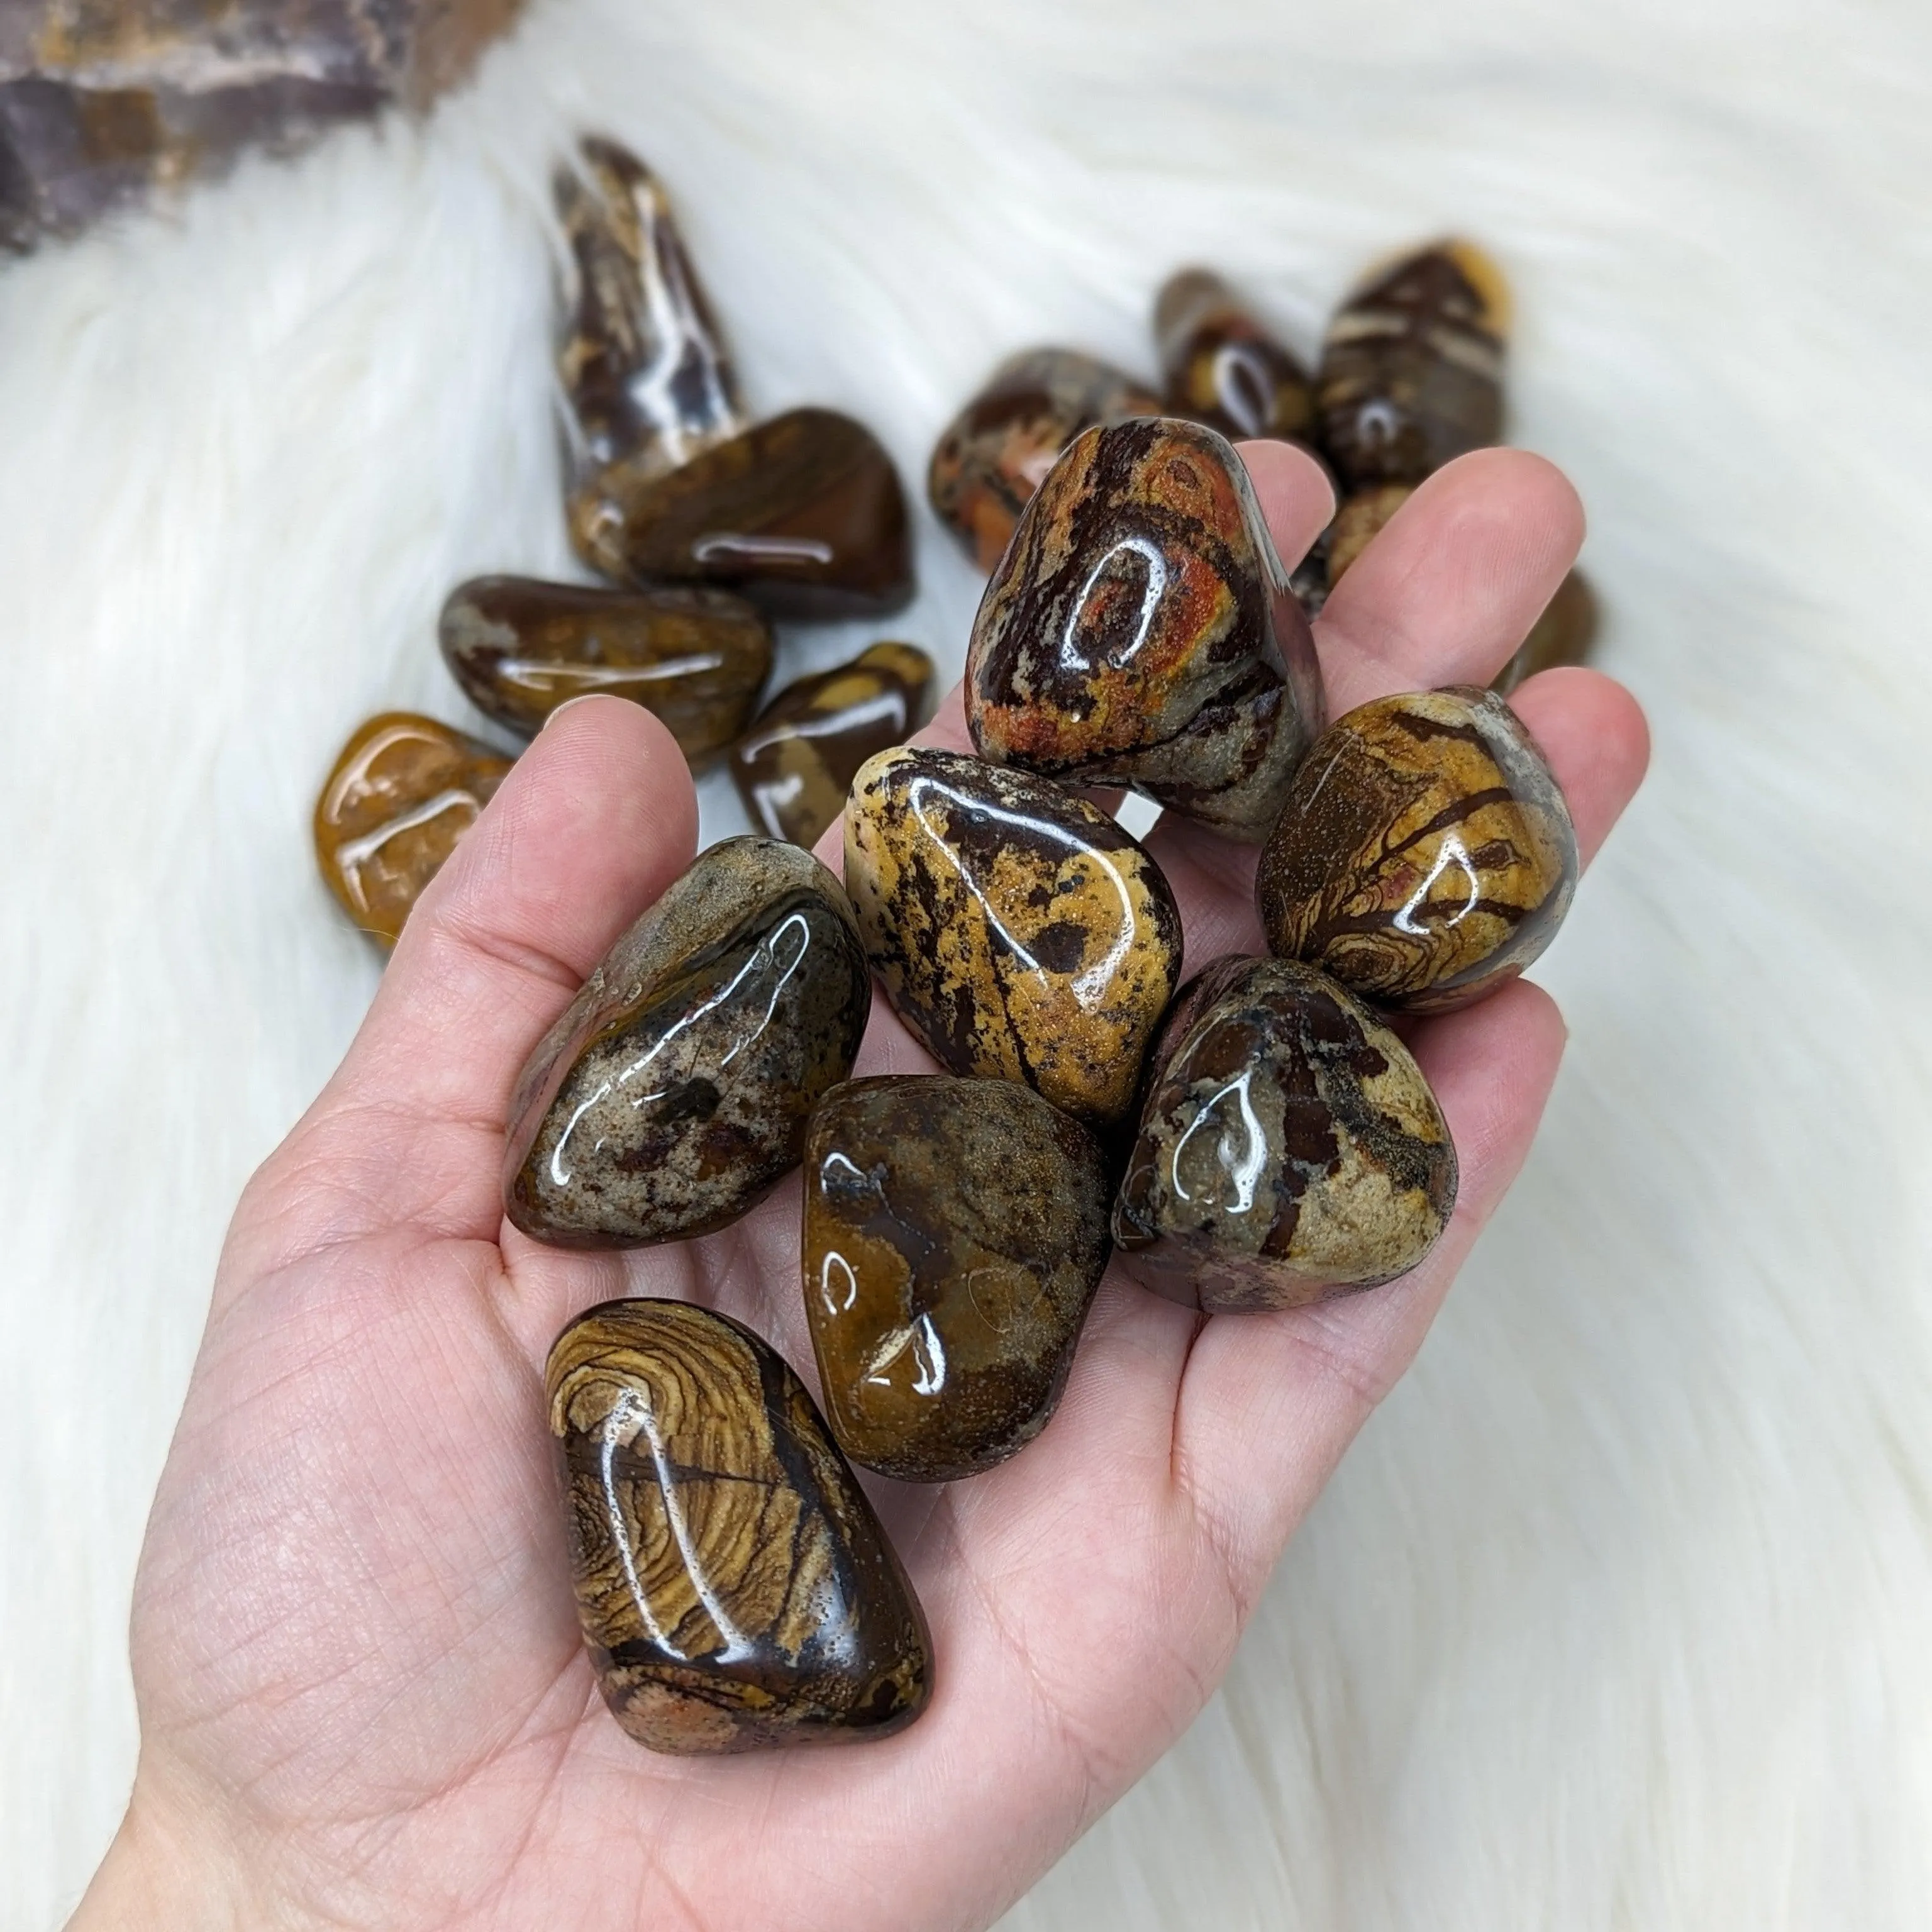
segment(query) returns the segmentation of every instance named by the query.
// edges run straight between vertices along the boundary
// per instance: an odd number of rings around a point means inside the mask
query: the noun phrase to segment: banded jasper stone
[[[797,1376],[767,1345],[735,1321],[687,1304],[632,1299],[596,1306],[565,1329],[550,1350],[544,1383],[550,1427],[562,1470],[574,1590],[584,1642],[608,1706],[628,1736],[655,1750],[690,1756],[888,1736],[916,1719],[931,1694],[930,1640],[917,1600],[884,1532]]]
[[[770,668],[773,646],[770,626],[752,605],[725,591],[676,586],[626,590],[494,575],[466,581],[451,594],[441,614],[439,638],[445,660],[467,697],[490,718],[527,737],[560,705],[578,696],[604,694],[628,699],[653,712],[669,727],[693,769],[700,769],[724,752],[743,728]]]
[[[1468,242],[1454,240],[1431,244],[1372,273],[1336,313],[1328,331],[1316,390],[1323,446],[1349,490],[1384,483],[1417,483],[1450,459],[1500,440],[1502,418],[1502,365],[1509,318],[1508,290],[1500,269],[1488,256]]]
[[[314,808],[312,834],[324,881],[356,924],[384,947],[394,945],[416,902],[509,772],[512,760],[440,722],[416,714],[391,712],[370,719],[352,735],[337,760]]]
[[[844,815],[844,877],[870,958],[898,1015],[945,1066],[962,1075],[1022,1082],[1083,1120],[1118,1120],[1131,1107],[1144,1052],[1180,976],[1183,941],[1179,916],[1166,880],[1145,849],[1098,808],[1047,782],[946,751],[903,748],[876,755],[857,773]]]
[[[1002,362],[984,387],[944,430],[931,458],[927,486],[932,508],[986,572],[999,563],[1024,509],[1068,444],[1089,427],[1162,413],[1160,398],[1119,370],[1079,352],[1046,347],[1024,352]]]
[[[1578,851],[1567,804],[1543,754],[1508,705],[1494,693],[1473,686],[1377,699],[1344,716],[1319,740],[1297,778],[1277,827],[1263,850],[1257,878],[1257,900],[1270,948],[1279,956],[1315,964],[1376,1006],[1407,1012],[1438,1012],[1472,1003],[1522,971],[1548,946],[1569,907],[1578,874]]]
[[[710,1232],[741,1216],[800,1160],[809,1114],[821,1094],[848,1075],[868,1016],[872,984],[850,905],[836,879],[807,853],[777,842],[742,836],[709,848],[622,937],[531,1054],[513,1092],[504,1172],[505,1211],[524,1233],[553,1246],[590,1250],[638,1246]]]
[[[1312,379],[1296,356],[1265,329],[1219,275],[1193,268],[1172,277],[1157,297],[1154,325],[1169,411],[1205,423],[1230,438],[1304,438],[1313,427]]]
[[[1126,784],[1232,838],[1258,844],[1278,814],[1291,778],[1326,712],[1312,636],[1238,455],[1218,432],[1192,422],[1163,418],[1088,430],[1069,448],[1034,500],[984,596],[971,632],[964,686],[967,719],[976,745],[986,759],[1081,785]]]
[[[573,499],[571,528],[579,554],[593,568],[621,580],[712,584],[740,590],[778,614],[820,618],[884,614],[903,606],[914,591],[910,528],[903,490],[890,457],[871,432],[852,418],[820,408],[802,408],[755,425],[664,474]]]
[[[813,1116],[806,1149],[802,1258],[805,1300],[830,1423],[844,1451],[862,1465],[906,1480],[944,1481],[988,1469],[1016,1453],[1046,1426],[1064,1388],[1079,1332],[1107,1260],[1108,1174],[1101,1149],[1088,1131],[1027,1088],[1008,1083],[912,1076],[854,1080],[831,1090]]]
[[[1300,962],[1228,957],[1213,963],[1184,993],[1162,1034],[1132,1151],[1114,1206],[1113,1237],[1129,1272],[1166,1298],[1218,1313],[1300,1306],[1382,1283],[1418,1265],[1438,1239],[1454,1208],[1458,1170],[1448,1129],[1428,1084],[1400,1040],[1342,986]]]
[[[1567,574],[1516,654],[1492,683],[1498,694],[1507,695],[1526,679],[1546,669],[1586,664],[1591,655],[1599,622],[1598,600],[1588,580],[1580,572],[1574,569]]]
[[[909,644],[888,641],[872,645],[850,663],[796,680],[767,705],[732,752],[731,770],[737,790],[753,822],[766,834],[810,849],[842,810],[852,778],[868,757],[906,740],[918,722],[934,667],[926,654]]]

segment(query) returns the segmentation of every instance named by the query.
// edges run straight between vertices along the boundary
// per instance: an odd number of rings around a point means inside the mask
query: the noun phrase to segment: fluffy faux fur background
[[[1923,574],[1932,418],[1924,352],[1932,147],[1932,15],[1911,5],[1415,0],[543,0],[429,127],[343,136],[296,167],[256,165],[185,208],[0,270],[0,650],[4,650],[4,1267],[0,1277],[0,1922],[43,1928],[72,1904],[118,1817],[135,1750],[123,1634],[133,1564],[233,1196],[340,1054],[378,972],[314,877],[306,817],[338,743],[370,710],[400,704],[466,718],[432,642],[439,601],[467,572],[566,564],[551,426],[549,161],[580,126],[616,131],[664,172],[762,408],[817,400],[867,415],[914,477],[940,422],[1001,352],[1050,338],[1147,364],[1146,307],[1166,270],[1198,256],[1238,275],[1303,345],[1365,256],[1448,226],[1493,244],[1518,284],[1515,432],[1570,469],[1593,515],[1587,561],[1610,611],[1602,658],[1651,708],[1656,771],[1540,974],[1566,1002],[1571,1052],[1539,1150],[1411,1376],[1371,1426],[1290,1553],[1226,1689],[1172,1756],[1012,1915],[1012,1927],[1412,1932],[1922,1928],[1932,1887],[1932,1304],[1929,1289],[1932,737]],[[956,667],[977,584],[928,520],[920,604],[895,626]],[[866,632],[795,633],[785,671],[833,660]],[[714,782],[707,830],[740,823]]]

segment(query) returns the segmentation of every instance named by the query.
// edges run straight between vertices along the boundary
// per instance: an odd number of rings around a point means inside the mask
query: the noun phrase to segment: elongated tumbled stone
[[[1313,638],[1237,453],[1216,430],[1172,418],[1088,430],[1070,447],[1033,500],[982,602],[972,631],[964,684],[967,718],[976,745],[987,759],[1082,785],[1125,784],[1232,838],[1258,843],[1275,820],[1294,772],[1326,714]]]
[[[562,1469],[574,1584],[584,1638],[607,1705],[628,1735],[656,1751],[717,1754],[799,1743],[850,1742],[889,1736],[917,1717],[931,1693],[930,1640],[916,1598],[885,1534],[797,1376],[767,1345],[736,1321],[687,1304],[632,1299],[595,1306],[563,1330],[550,1351],[544,1383],[550,1426]]]
[[[1220,1313],[1297,1307],[1382,1283],[1416,1266],[1440,1237],[1454,1205],[1457,1171],[1454,1150],[1436,1097],[1402,1042],[1342,986],[1300,962],[1228,957],[1213,963],[1184,993],[1160,1040],[1134,1147],[1114,1206],[1113,1236],[1127,1268],[1144,1285],[1172,1300]]]
[[[1154,325],[1169,412],[1204,422],[1228,437],[1300,439],[1309,435],[1314,420],[1312,379],[1296,356],[1266,329],[1218,274],[1192,268],[1178,273],[1164,285],[1156,302]]]
[[[807,853],[778,842],[741,836],[710,847],[626,933],[532,1052],[513,1093],[504,1174],[505,1210],[514,1226],[538,1240],[574,1249],[637,1246],[706,1233],[739,1218],[800,1161],[809,1113],[823,1093],[848,1074],[868,1015],[872,983],[850,907],[836,879]]]
[[[870,431],[852,418],[825,409],[801,408],[758,424],[663,475],[572,500],[572,532],[579,553],[592,567],[620,580],[710,583],[739,590],[778,614],[812,617],[884,614],[903,605],[914,590],[909,520],[902,487],[889,455]]]
[[[909,1075],[853,1081],[831,1090],[813,1115],[806,1148],[802,1257],[804,1296],[827,1414],[840,1447],[860,1464],[906,1480],[949,1480],[994,1466],[1040,1433],[1058,1403],[1090,1300],[1106,1264],[1108,1174],[1100,1148],[1085,1128],[1028,1089],[1010,1083]]]
[[[1552,940],[1570,903],[1580,868],[1568,806],[1543,754],[1504,701],[1476,686],[1380,698],[1345,715],[1319,739],[1298,778],[1257,870],[1257,901],[1271,950],[1318,965],[1376,1006],[1407,1012],[1440,1012],[1472,1003],[1526,969]]]
[[[870,646],[850,663],[799,680],[783,690],[763,710],[732,752],[731,769],[735,784],[754,823],[764,832],[810,849],[841,812],[856,771],[873,754],[904,741],[918,722],[934,667],[926,653],[909,644],[886,640]]]
[[[958,1073],[1023,1082],[1082,1120],[1117,1120],[1131,1106],[1144,1052],[1180,975],[1183,945],[1179,916],[1166,880],[1146,850],[1098,808],[1047,782],[943,750],[900,748],[874,757],[856,776],[844,817],[844,878],[868,954],[896,1012],[943,1064]]]
[[[693,769],[701,769],[724,752],[742,730],[770,668],[773,644],[769,625],[752,604],[726,591],[682,586],[625,590],[494,575],[464,583],[447,599],[440,620],[440,641],[446,663],[468,697],[489,716],[526,736],[536,733],[556,707],[575,697],[602,694],[630,699],[654,712],[670,728]]]
[[[356,924],[383,946],[393,946],[417,899],[506,777],[512,762],[489,747],[430,717],[392,712],[371,718],[353,734],[338,758],[314,808],[313,832],[318,862],[326,884]]]
[[[1064,449],[1084,429],[1160,413],[1162,406],[1157,395],[1116,368],[1080,352],[1046,347],[1021,352],[1006,361],[942,433],[930,461],[928,482],[929,500],[941,520],[961,539],[982,570],[992,571],[1006,548],[1022,513]]]

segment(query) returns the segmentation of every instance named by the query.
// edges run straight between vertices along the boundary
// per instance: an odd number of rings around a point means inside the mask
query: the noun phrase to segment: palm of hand
[[[1061,1411],[1037,1443],[988,1477],[938,1490],[871,1484],[933,1624],[937,1695],[920,1724],[886,1743],[712,1761],[654,1759],[623,1737],[603,1711],[578,1636],[540,1390],[543,1356],[558,1328],[592,1302],[636,1292],[692,1298],[745,1318],[809,1372],[797,1276],[797,1179],[734,1228],[699,1243],[618,1256],[542,1250],[502,1224],[497,1190],[505,1102],[524,1055],[614,937],[688,861],[696,814],[682,764],[662,728],[634,706],[594,700],[544,732],[416,912],[349,1060],[244,1198],[143,1557],[134,1624],[144,1755],[129,1828],[214,1847],[244,1922],[464,1925],[928,1927],[985,1923],[1171,1742],[1213,1688],[1282,1544],[1369,1407],[1407,1363],[1458,1264],[1524,1154],[1561,1050],[1561,1024],[1548,998],[1524,984],[1414,1034],[1462,1154],[1462,1195],[1452,1231],[1424,1268],[1388,1289],[1310,1312],[1205,1322],[1111,1274],[1096,1302]],[[1318,630],[1335,712],[1384,691],[1488,678],[1511,652],[1574,555],[1580,525],[1568,485],[1535,459],[1495,452],[1452,466],[1425,488],[1350,574]],[[1559,671],[1526,685],[1516,700],[1564,782],[1586,854],[1599,842],[1641,773],[1643,728],[1630,700],[1594,674]],[[1253,856],[1168,825],[1153,840],[1184,909],[1191,962],[1261,946],[1249,892]],[[1297,556],[1326,518],[1327,490],[1306,460],[1277,445],[1247,452],[1284,555]],[[860,1071],[929,1066],[880,1001]],[[956,701],[927,736],[964,746]]]

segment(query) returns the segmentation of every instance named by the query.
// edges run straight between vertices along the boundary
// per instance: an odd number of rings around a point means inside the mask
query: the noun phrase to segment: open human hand
[[[586,1306],[628,1294],[683,1297],[746,1320],[812,1378],[799,1274],[797,1177],[740,1224],[700,1241],[626,1254],[581,1255],[537,1246],[503,1222],[498,1190],[508,1096],[526,1054],[613,940],[690,861],[698,820],[691,782],[670,734],[637,706],[595,698],[561,712],[536,740],[413,914],[344,1065],[246,1191],[230,1232],[188,1402],[158,1492],[136,1586],[133,1651],[143,1743],[128,1816],[74,1923],[78,1926],[664,1928],[909,1932],[985,1925],[1171,1744],[1212,1691],[1283,1546],[1366,1414],[1408,1364],[1461,1262],[1521,1163],[1554,1076],[1564,1035],[1553,1002],[1526,982],[1408,1032],[1454,1132],[1462,1184],[1450,1230],[1422,1268],[1388,1287],[1303,1311],[1203,1318],[1109,1272],[1093,1306],[1061,1408],[1039,1440],[990,1474],[934,1489],[867,1480],[932,1624],[936,1690],[921,1720],[886,1742],[710,1760],[656,1758],[623,1736],[604,1708],[579,1638],[541,1378],[548,1344]],[[1489,680],[1514,652],[1576,554],[1582,517],[1569,485],[1536,458],[1490,450],[1454,462],[1424,485],[1347,574],[1316,628],[1334,714],[1388,692]],[[1586,862],[1636,788],[1648,754],[1642,715],[1621,688],[1594,672],[1563,669],[1532,678],[1512,698],[1564,785]],[[1255,854],[1167,818],[1149,838],[1181,905],[1190,961],[1264,949],[1251,894]],[[1285,444],[1243,448],[1282,555],[1303,552],[1331,508],[1319,470]],[[932,1065],[879,1000],[856,1071],[915,1071]],[[956,692],[923,740],[968,749]]]

